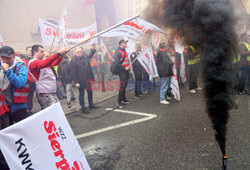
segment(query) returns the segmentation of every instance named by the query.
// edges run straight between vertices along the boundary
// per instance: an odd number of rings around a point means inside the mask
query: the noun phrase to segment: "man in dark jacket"
[[[135,49],[136,51],[131,54],[130,57],[132,63],[133,61],[132,68],[133,66],[133,70],[135,77],[135,98],[138,99],[142,94],[141,89],[142,83],[143,67],[139,61],[138,62],[137,57],[141,51],[141,44],[136,44]]]
[[[72,77],[75,83],[76,83],[76,87],[79,88],[79,100],[81,108],[83,113],[90,113],[90,112],[85,106],[84,98],[85,90],[86,89],[88,96],[89,107],[90,109],[94,109],[97,108],[93,103],[93,97],[92,84],[95,80],[94,79],[94,75],[90,65],[89,61],[94,55],[96,51],[95,46],[94,44],[89,55],[84,55],[83,52],[83,48],[81,47],[76,48],[75,51],[75,55],[72,60],[70,64],[71,65]]]
[[[160,97],[160,103],[163,104],[169,104],[169,103],[166,99],[166,93],[169,87],[170,83],[170,78],[173,74],[172,72],[172,68],[173,64],[169,57],[168,53],[167,52],[166,45],[167,44],[164,43],[160,44],[160,48],[157,54],[157,61],[156,66],[157,64],[158,73],[161,79]]]
[[[68,108],[71,108],[71,100],[74,100],[74,95],[72,87],[73,78],[72,80],[72,73],[69,58],[68,56],[64,56],[62,62],[59,64],[58,69],[58,77],[62,84],[66,92]]]
[[[124,105],[131,103],[126,99],[126,93],[125,95],[127,84],[127,82],[129,78],[129,62],[128,55],[125,49],[127,46],[127,41],[125,40],[120,40],[119,42],[119,46],[115,53],[115,64],[118,70],[119,70],[119,75],[118,73],[120,80],[120,87],[118,96],[118,100],[117,107],[120,108],[124,108]]]

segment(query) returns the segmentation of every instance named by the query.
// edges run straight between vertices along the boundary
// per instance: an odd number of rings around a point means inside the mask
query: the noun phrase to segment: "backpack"
[[[117,75],[119,75],[120,71],[120,66],[114,62],[113,61],[110,67],[110,70],[112,74]],[[123,59],[121,63],[123,63],[126,57],[123,57]]]

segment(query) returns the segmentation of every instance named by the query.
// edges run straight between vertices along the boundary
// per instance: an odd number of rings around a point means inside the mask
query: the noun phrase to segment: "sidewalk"
[[[116,76],[115,75],[111,81],[105,81],[106,92],[102,92],[101,86],[101,82],[97,80],[95,84],[93,84],[93,96],[94,104],[97,104],[101,102],[110,98],[118,95],[118,86],[119,78]],[[76,100],[73,102],[71,102],[71,108],[68,108],[67,101],[66,99],[62,100],[59,100],[63,109],[64,113],[67,114],[77,111],[79,111],[81,108],[79,102],[79,92],[77,88],[73,88],[74,96]],[[32,112],[35,113],[40,111],[41,109],[41,108],[37,100],[36,94],[34,94],[33,99],[33,107]],[[85,90],[85,103],[87,107],[88,105],[88,103],[87,94]]]

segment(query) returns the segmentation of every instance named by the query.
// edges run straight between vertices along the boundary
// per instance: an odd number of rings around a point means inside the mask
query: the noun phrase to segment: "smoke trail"
[[[234,28],[234,24],[233,9],[228,0],[163,0],[161,5],[164,10],[159,16],[162,24],[166,27],[170,27],[179,35],[184,38],[188,45],[193,45],[201,54],[201,59],[203,71],[205,88],[207,111],[212,122],[214,130],[216,131],[215,137],[219,144],[221,151],[224,156],[226,155],[226,126],[229,116],[229,111],[232,107],[232,103],[230,99],[228,89],[230,86],[230,72],[232,67],[231,56],[232,50],[236,44],[236,34]],[[155,14],[151,16],[156,16]]]

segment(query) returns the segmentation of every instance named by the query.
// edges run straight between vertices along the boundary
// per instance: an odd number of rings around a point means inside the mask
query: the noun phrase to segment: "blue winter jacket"
[[[28,74],[27,69],[24,63],[17,63],[14,69],[15,70],[9,69],[8,71],[4,71],[5,76],[6,75],[10,82],[12,86],[12,100],[11,109],[10,107],[11,112],[15,112],[19,110],[26,109],[27,109],[27,103],[13,103],[14,97],[14,95],[15,87],[21,89],[25,87],[26,86]],[[19,70],[18,75],[16,75],[16,72],[20,65],[21,65],[20,69]]]

